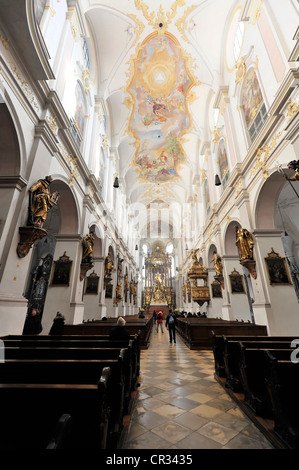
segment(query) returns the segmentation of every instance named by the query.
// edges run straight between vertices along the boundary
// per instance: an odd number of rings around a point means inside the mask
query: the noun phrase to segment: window
[[[233,47],[234,58],[237,63],[239,57],[242,45],[244,32],[245,27],[243,22],[239,22],[237,28],[237,30],[235,36]]]
[[[83,46],[82,45],[83,49],[83,52],[84,58],[86,65],[87,69],[89,69],[89,58],[87,44],[85,39],[83,36],[82,40]]]
[[[243,83],[243,87],[241,95],[241,107],[243,111],[246,125],[251,143],[256,137],[260,131],[267,117],[267,113],[261,90],[257,75],[255,69],[251,68],[248,72],[245,78]]]
[[[263,102],[253,122],[249,128],[250,129],[248,129],[251,142],[255,139],[262,127],[262,126],[266,119],[267,115],[266,108],[264,104]]]

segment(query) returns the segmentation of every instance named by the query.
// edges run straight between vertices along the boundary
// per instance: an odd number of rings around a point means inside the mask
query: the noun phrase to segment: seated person
[[[56,316],[53,321],[53,324],[50,330],[49,335],[61,335],[63,334],[63,330],[65,319],[65,318],[62,313],[58,312],[57,312]]]
[[[116,327],[113,328],[110,332],[109,336],[110,340],[128,340],[130,339],[130,335],[129,331],[125,328],[126,321],[123,317],[119,317],[117,321]]]

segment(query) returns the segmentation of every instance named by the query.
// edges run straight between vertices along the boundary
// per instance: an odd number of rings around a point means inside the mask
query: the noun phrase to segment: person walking
[[[156,330],[158,334],[159,325],[162,332],[163,333],[164,333],[163,328],[163,324],[164,316],[162,311],[159,311],[157,315],[156,322],[157,328]]]
[[[156,324],[156,320],[157,314],[155,310],[153,312],[153,318],[154,324]]]
[[[171,344],[173,340],[174,343],[176,343],[176,326],[177,322],[176,315],[171,311],[173,310],[169,310],[169,312],[167,315],[165,324],[168,329],[169,333],[169,338]]]

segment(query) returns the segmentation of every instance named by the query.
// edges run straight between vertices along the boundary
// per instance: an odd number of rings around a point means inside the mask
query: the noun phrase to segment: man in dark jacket
[[[167,314],[165,326],[168,328],[169,334],[170,343],[172,343],[172,340],[175,344],[176,342],[176,326],[177,322],[176,315],[171,311],[173,310],[169,310],[169,313]]]

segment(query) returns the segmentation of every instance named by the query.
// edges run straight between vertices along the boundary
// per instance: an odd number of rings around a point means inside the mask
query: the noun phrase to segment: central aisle
[[[137,392],[127,433],[122,449],[129,449],[270,449],[274,448],[249,419],[236,405],[214,378],[214,363],[212,351],[193,351],[188,349],[177,334],[177,344],[170,344],[168,332],[163,325],[164,333],[158,332],[153,328],[151,336],[151,343],[149,349],[141,351],[140,387]]]

